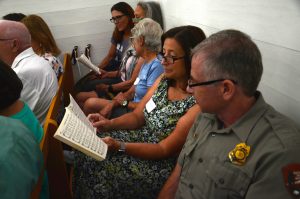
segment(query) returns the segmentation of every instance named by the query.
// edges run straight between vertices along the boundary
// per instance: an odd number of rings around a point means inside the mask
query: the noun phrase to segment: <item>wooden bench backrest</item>
[[[50,199],[72,199],[71,188],[70,190],[71,185],[64,160],[62,143],[53,137],[58,127],[57,119],[60,111],[64,108],[65,102],[68,101],[69,93],[72,89],[74,83],[72,67],[70,60],[71,59],[69,54],[65,54],[64,59],[64,73],[60,76],[58,84],[59,86],[58,90],[51,103],[48,111],[44,125],[44,136],[40,144],[41,151],[43,152],[44,158],[44,167],[39,179],[38,183],[35,188],[31,195],[31,199],[38,199],[40,194],[45,170],[47,171],[50,195]]]

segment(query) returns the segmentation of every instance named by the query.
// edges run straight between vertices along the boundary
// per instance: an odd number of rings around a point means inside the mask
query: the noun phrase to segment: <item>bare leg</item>
[[[97,98],[98,96],[96,92],[95,91],[91,91],[89,92],[81,92],[76,95],[76,97],[75,97],[78,104],[82,109],[83,107],[83,106],[86,100],[90,98]]]
[[[110,100],[108,100],[100,98],[90,98],[86,100],[83,106],[83,110],[86,115],[90,114],[91,113],[99,113],[107,104],[111,103]]]

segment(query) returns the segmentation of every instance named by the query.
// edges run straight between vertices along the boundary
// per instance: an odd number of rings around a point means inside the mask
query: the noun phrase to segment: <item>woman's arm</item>
[[[175,128],[169,136],[157,144],[145,143],[125,143],[126,149],[125,153],[129,155],[143,159],[163,159],[178,155],[181,150],[183,145],[185,142],[188,133],[196,117],[200,111],[200,107],[197,105],[192,106],[179,120]],[[116,149],[118,150],[120,146],[120,142],[112,139],[111,137],[106,139],[110,139],[108,143],[110,148],[113,150]]]
[[[101,69],[101,78],[116,78],[118,75],[119,71],[118,70],[116,71],[108,71],[108,72],[104,70]]]
[[[138,104],[134,111],[123,115],[117,118],[111,119],[113,120],[108,120],[99,116],[100,115],[94,114],[93,114],[88,117],[92,120],[94,127],[95,127],[100,131],[107,131],[121,129],[136,129],[144,125],[145,119],[144,121],[144,117],[143,110],[146,104],[150,99],[156,90],[161,79],[161,77],[159,77],[153,85],[148,91],[144,97]]]
[[[113,91],[125,91],[129,89],[131,87],[138,76],[140,70],[142,65],[143,65],[144,61],[144,59],[140,57],[138,60],[132,73],[132,75],[130,79],[126,81],[115,84],[112,85]]]
[[[106,67],[113,58],[115,57],[116,53],[116,46],[115,44],[111,44],[108,54],[107,54],[98,66],[98,67],[102,69]]]

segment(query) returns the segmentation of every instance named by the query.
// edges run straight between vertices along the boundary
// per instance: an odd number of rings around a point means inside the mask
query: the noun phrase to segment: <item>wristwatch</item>
[[[128,107],[129,101],[128,100],[124,100],[121,105],[124,107]]]
[[[126,149],[125,143],[121,141],[118,143],[120,143],[120,147],[118,151],[119,152],[125,153]]]

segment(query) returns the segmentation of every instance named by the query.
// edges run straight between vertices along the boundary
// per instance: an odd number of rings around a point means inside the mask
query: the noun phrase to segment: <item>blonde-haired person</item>
[[[57,45],[53,36],[47,24],[40,16],[32,14],[27,16],[23,18],[21,22],[26,26],[29,31],[31,35],[32,47],[35,53],[45,58],[51,65],[56,74],[57,78],[63,73],[63,67],[61,62],[58,58],[61,52]]]

